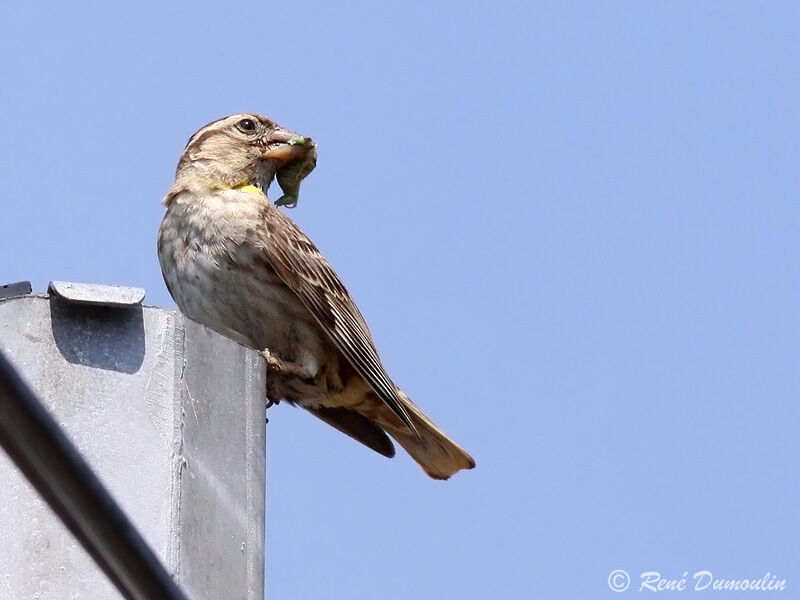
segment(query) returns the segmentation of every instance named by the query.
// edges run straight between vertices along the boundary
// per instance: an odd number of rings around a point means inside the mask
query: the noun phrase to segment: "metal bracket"
[[[21,281],[19,282],[11,283],[0,286],[0,299],[27,295],[32,292],[31,281]]]
[[[51,281],[48,287],[48,292],[70,303],[115,307],[129,307],[141,305],[145,296],[145,290],[141,288],[110,285],[77,283],[73,282]]]

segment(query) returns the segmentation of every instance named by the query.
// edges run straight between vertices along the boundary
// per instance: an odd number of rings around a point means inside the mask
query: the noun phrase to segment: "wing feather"
[[[363,317],[339,278],[322,254],[294,223],[274,207],[270,206],[265,211],[266,235],[265,257],[281,279],[298,297],[313,315],[325,333],[358,373],[363,377],[385,404],[416,434],[416,430],[406,409],[404,401],[382,365],[370,333]]]

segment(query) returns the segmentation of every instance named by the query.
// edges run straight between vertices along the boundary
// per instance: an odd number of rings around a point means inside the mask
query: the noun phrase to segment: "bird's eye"
[[[250,119],[241,119],[237,124],[237,128],[244,132],[250,132],[255,131],[256,127],[254,120]]]

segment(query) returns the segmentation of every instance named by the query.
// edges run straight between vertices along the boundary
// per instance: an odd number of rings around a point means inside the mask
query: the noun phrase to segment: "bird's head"
[[[302,159],[314,144],[310,139],[296,134],[279,126],[264,116],[253,114],[236,114],[213,122],[202,128],[190,138],[178,164],[176,181],[188,178],[202,180],[215,187],[234,187],[252,185],[265,192],[277,171],[292,161]]]

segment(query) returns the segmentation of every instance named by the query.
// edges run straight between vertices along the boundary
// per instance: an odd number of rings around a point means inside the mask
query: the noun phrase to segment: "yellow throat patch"
[[[249,193],[260,195],[264,195],[264,193],[259,189],[251,184],[241,184],[233,187],[233,189]]]

